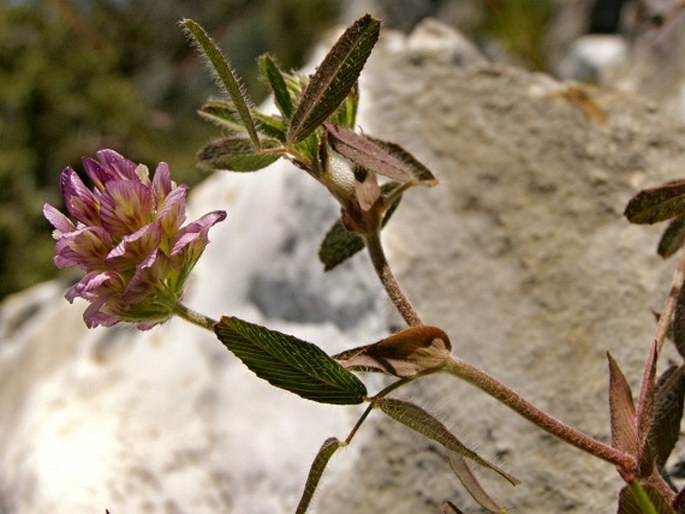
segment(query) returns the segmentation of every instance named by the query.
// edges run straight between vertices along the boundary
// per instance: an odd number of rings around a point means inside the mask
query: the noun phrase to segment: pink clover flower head
[[[110,326],[123,321],[134,323],[143,331],[169,319],[182,295],[186,279],[207,245],[209,228],[226,218],[225,211],[214,211],[185,226],[185,202],[188,186],[173,183],[167,163],[159,163],[151,181],[146,165],[137,165],[113,150],[98,151],[95,158],[83,158],[84,170],[94,186],[89,190],[74,169],[67,167],[61,172],[60,183],[68,216],[46,203],[42,212],[55,229],[52,236],[56,239],[54,263],[60,268],[77,266],[86,272],[85,276],[66,292],[65,296],[71,303],[77,296],[91,302],[83,315],[87,327]]]

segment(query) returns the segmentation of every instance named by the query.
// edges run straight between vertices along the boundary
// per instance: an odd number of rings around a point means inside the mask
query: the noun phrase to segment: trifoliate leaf
[[[685,180],[677,180],[654,188],[646,189],[641,191],[630,200],[625,210],[624,214],[631,223],[642,224],[651,224],[685,215]]]
[[[380,22],[366,14],[347,29],[332,48],[311,78],[292,116],[288,137],[289,143],[298,143],[307,137],[331,115],[335,112],[351,91],[379,36],[380,30]]]
[[[215,331],[221,342],[241,360],[252,371],[275,386],[292,392],[305,398],[322,403],[343,404],[355,404],[363,402],[367,394],[364,384],[356,377],[337,363],[315,345],[292,336],[275,331],[232,317],[223,317],[215,326]]]

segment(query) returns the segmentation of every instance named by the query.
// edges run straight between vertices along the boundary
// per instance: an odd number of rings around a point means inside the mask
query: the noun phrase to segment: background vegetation
[[[340,0],[230,0],[199,2],[184,0],[0,0],[0,298],[55,275],[50,225],[42,218],[42,206],[46,201],[60,208],[58,181],[60,171],[69,163],[78,169],[81,156],[91,155],[100,148],[111,147],[135,161],[153,165],[160,160],[168,161],[178,182],[193,184],[205,176],[195,165],[195,151],[211,137],[212,129],[201,122],[195,113],[203,100],[217,92],[206,73],[196,70],[200,63],[176,24],[186,15],[200,22],[230,53],[234,66],[254,99],[259,101],[267,90],[256,80],[254,60],[267,50],[287,69],[303,65],[314,42],[338,20],[345,3]],[[481,14],[475,30],[484,36],[499,40],[501,45],[533,67],[541,67],[540,40],[548,20],[552,0],[523,0],[519,1],[468,0]]]

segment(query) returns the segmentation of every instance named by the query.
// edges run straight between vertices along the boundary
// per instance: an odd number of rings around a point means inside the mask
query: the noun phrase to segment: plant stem
[[[380,233],[376,231],[365,235],[366,246],[375,270],[387,293],[401,315],[409,326],[417,326],[422,324],[419,317],[408,298],[403,293],[390,268],[384,253],[380,239]]]
[[[668,298],[662,312],[660,314],[655,338],[657,345],[657,353],[660,352],[668,333],[674,313],[677,300],[682,288],[685,277],[685,254],[684,252],[674,273]]]
[[[174,313],[185,320],[200,327],[208,330],[214,333],[214,325],[218,322],[213,319],[188,308],[179,302],[175,305]]]
[[[605,444],[565,424],[536,407],[518,394],[489,375],[468,363],[458,358],[452,357],[445,365],[442,370],[462,379],[484,391],[542,429],[574,446],[623,469],[635,472],[637,465],[636,460],[630,455]]]

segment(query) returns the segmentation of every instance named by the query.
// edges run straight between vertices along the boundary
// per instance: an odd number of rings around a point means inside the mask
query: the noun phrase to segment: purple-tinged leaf
[[[676,180],[654,188],[646,189],[641,191],[630,200],[625,210],[624,214],[631,223],[642,224],[651,224],[685,215],[685,180]]]
[[[424,325],[405,329],[376,343],[348,350],[333,357],[347,369],[358,371],[377,371],[400,377],[411,377],[422,372],[440,367],[449,357],[451,349],[451,344],[446,333],[437,327],[425,326]]]
[[[656,465],[661,469],[665,464],[679,438],[681,421],[683,414],[683,401],[685,397],[685,365],[678,366],[672,365],[663,373],[657,382],[655,391],[654,412],[653,420],[649,436],[649,442]]]
[[[251,114],[250,102],[235,76],[228,62],[218,47],[199,24],[190,19],[180,21],[187,33],[196,43],[201,51],[208,61],[221,84],[235,105],[244,126],[255,148],[260,148],[261,144],[257,134],[254,121]]]
[[[403,164],[403,169],[411,176],[413,184],[424,186],[433,186],[438,183],[438,179],[434,176],[430,170],[405,149],[398,144],[384,141],[373,138],[368,138],[385,151]]]
[[[315,345],[292,336],[232,317],[223,317],[215,326],[215,331],[219,340],[259,377],[280,388],[287,390],[305,398],[322,403],[341,404],[355,404],[363,402],[367,394],[365,386],[358,378],[338,364]]]
[[[660,256],[665,259],[673,255],[682,247],[685,242],[685,216],[680,216],[669,223],[659,242],[657,251]]]
[[[499,514],[505,513],[507,511],[500,507],[488,494],[482,486],[473,472],[470,468],[465,458],[461,455],[454,452],[448,451],[448,460],[451,468],[464,487],[474,500],[482,507],[490,513]]]
[[[454,452],[468,458],[481,465],[496,472],[513,485],[517,485],[521,482],[494,464],[479,455],[476,451],[469,448],[464,444],[438,420],[420,407],[414,403],[394,398],[382,398],[374,400],[374,406],[380,408],[386,415],[445,447],[449,451]]]
[[[347,29],[329,52],[310,80],[292,116],[288,137],[289,143],[298,143],[307,137],[331,115],[335,112],[351,91],[379,36],[380,30],[380,22],[366,14]]]
[[[226,137],[214,141],[202,148],[198,153],[199,164],[212,170],[227,170],[239,172],[250,172],[265,168],[280,158],[281,153],[255,149],[249,139],[237,137]],[[278,142],[266,140],[264,144],[271,147],[279,146]]]
[[[644,514],[647,512],[658,514],[677,514],[669,505],[667,501],[663,499],[656,488],[650,485],[639,485],[642,490],[637,497],[633,486],[626,486],[620,492],[617,514]],[[651,510],[644,510],[646,508]]]
[[[682,287],[677,297],[672,323],[672,339],[679,354],[685,359],[685,287]]]
[[[327,123],[325,127],[328,135],[328,141],[333,149],[354,163],[375,173],[385,176],[402,183],[409,181],[410,175],[404,168],[403,163],[379,146],[369,138],[349,130],[337,127]]]
[[[637,448],[638,470],[639,476],[647,476],[652,473],[653,464],[648,439],[654,412],[654,398],[656,382],[656,365],[658,354],[655,340],[651,346],[645,365],[641,382],[640,393],[637,406],[637,428],[638,444]]]
[[[304,514],[309,506],[326,466],[333,455],[339,448],[346,446],[346,443],[334,438],[329,438],[323,444],[319,450],[310,468],[308,476],[305,485],[303,493],[296,509],[296,514]]]
[[[611,427],[612,447],[634,456],[637,456],[637,418],[630,386],[620,368],[611,355],[607,353],[609,364],[610,381],[609,388],[610,420]]]
[[[448,501],[444,501],[442,507],[442,514],[464,514],[462,510],[455,506],[452,502]]]

